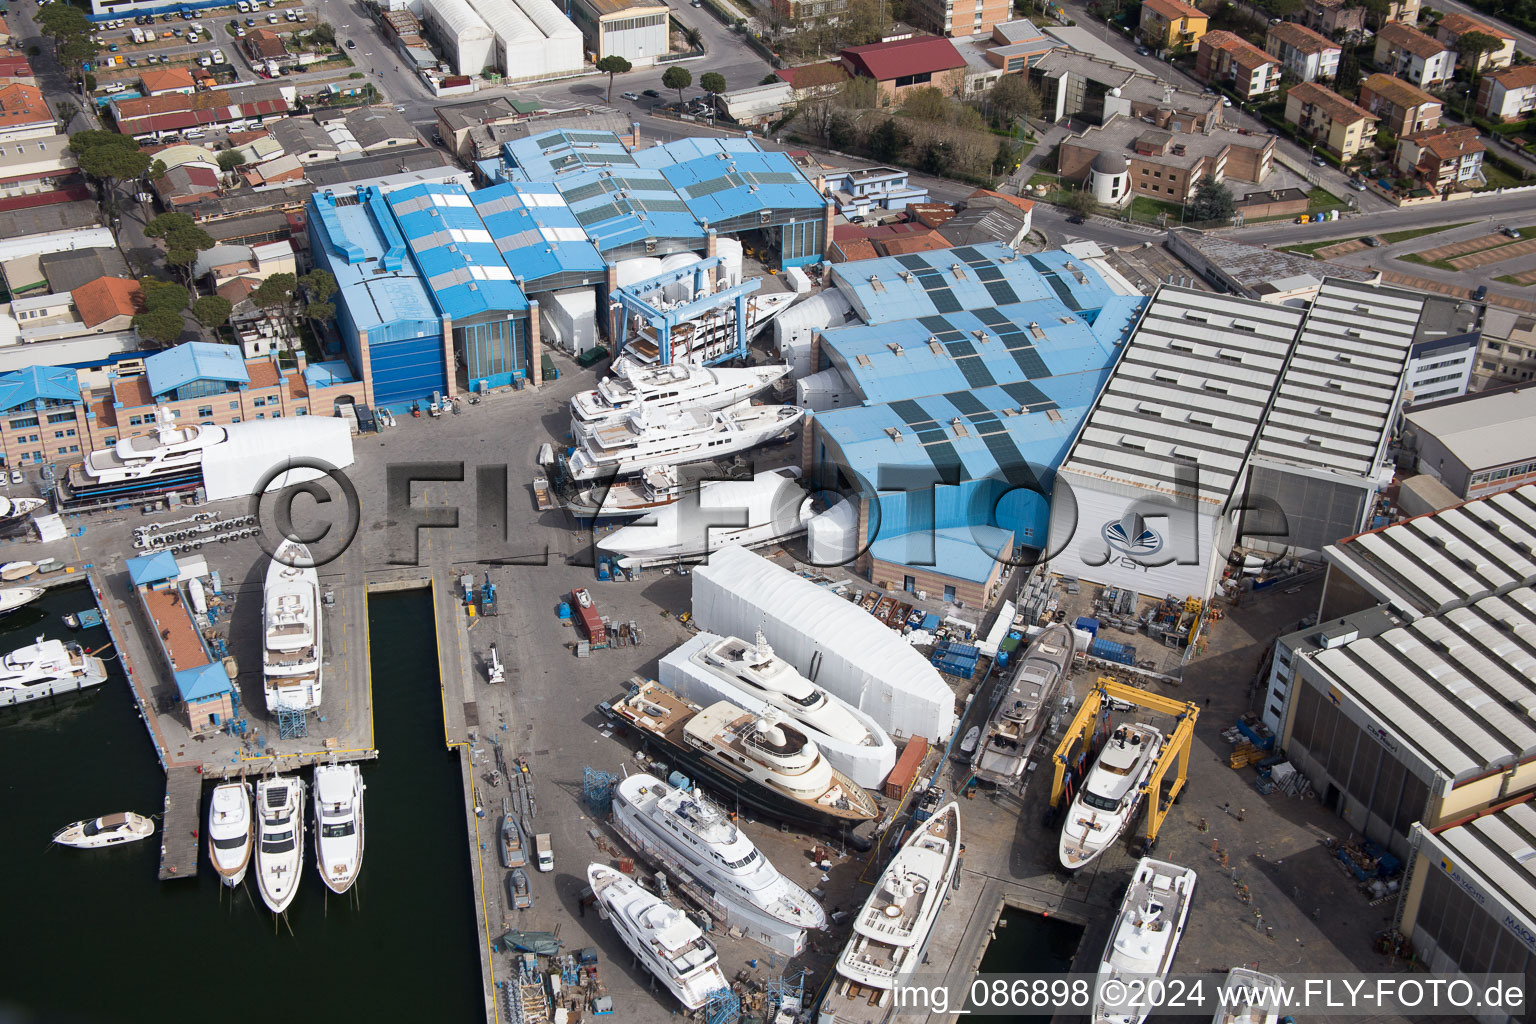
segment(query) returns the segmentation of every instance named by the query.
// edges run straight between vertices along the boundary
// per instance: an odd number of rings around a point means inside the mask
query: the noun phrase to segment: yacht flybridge
[[[989,725],[985,741],[977,749],[972,762],[973,771],[982,779],[1007,786],[1018,784],[1048,713],[1047,708],[1060,687],[1073,659],[1076,642],[1072,627],[1057,624],[1046,627],[1028,647],[1019,661]]]
[[[1132,818],[1143,796],[1143,789],[1155,766],[1165,738],[1159,730],[1145,723],[1126,723],[1118,727],[1104,745],[1068,810],[1059,843],[1059,856],[1064,867],[1071,871],[1083,867],[1110,846],[1122,833]]]
[[[77,492],[96,487],[141,483],[147,486],[161,479],[200,474],[203,457],[209,449],[226,441],[228,436],[224,427],[202,424],[178,426],[170,408],[162,407],[156,410],[156,428],[153,433],[123,438],[111,447],[89,452],[82,462],[71,468],[71,488]]]
[[[1186,924],[1196,880],[1195,870],[1146,857],[1139,862],[1121,906],[1100,967],[1092,1017],[1093,1024],[1143,1024],[1149,1014],[1146,1010],[1123,1008],[1100,1001],[1103,995],[1118,991],[1120,995],[1135,988],[1128,982],[1112,989],[1105,984],[1115,978],[1133,979],[1144,986],[1149,980],[1167,977]]]
[[[729,989],[715,950],[696,925],[679,910],[641,888],[634,880],[605,865],[594,863],[588,866],[588,881],[603,916],[610,921],[627,947],[655,975],[689,1012],[702,1008],[712,994]]]
[[[740,406],[717,412],[699,408],[676,409],[664,415],[653,415],[644,407],[597,425],[582,439],[567,465],[573,480],[586,481],[605,475],[621,476],[638,473],[653,465],[679,465],[729,457],[787,435],[803,416],[803,410],[793,405]]]

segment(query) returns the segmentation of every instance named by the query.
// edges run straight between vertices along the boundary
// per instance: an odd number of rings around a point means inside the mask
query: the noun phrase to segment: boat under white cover
[[[255,840],[255,825],[251,783],[242,780],[223,783],[214,788],[210,804],[208,827],[210,860],[225,886],[238,887],[245,877],[253,856]]]
[[[263,672],[264,692],[269,709],[315,710],[322,702],[323,638],[318,576],[307,546],[286,538],[275,552],[265,577]]]
[[[618,557],[620,566],[626,568],[699,560],[726,546],[750,547],[778,542],[803,533],[812,514],[810,498],[799,482],[800,470],[794,466],[756,473],[751,480],[708,480],[676,500],[597,540],[598,550]]]
[[[679,910],[644,890],[630,878],[605,865],[593,863],[588,866],[588,878],[599,908],[640,962],[659,979],[688,1011],[701,1009],[712,994],[729,988],[715,950],[696,925]]]
[[[832,766],[864,789],[878,788],[894,766],[897,750],[889,736],[870,716],[804,678],[795,667],[776,655],[760,630],[752,641],[706,633],[697,635],[662,658],[658,668],[659,681],[678,694],[704,707],[723,700],[758,715],[767,707],[777,708],[805,730]]]
[[[1121,906],[1098,973],[1099,986],[1113,978],[1127,976],[1144,979],[1165,977],[1169,971],[1186,924],[1197,876],[1194,870],[1151,858],[1143,858],[1138,864]],[[1143,1024],[1148,1013],[1108,1006],[1097,1001],[1097,988],[1092,1017],[1093,1024]]]
[[[275,913],[281,914],[291,903],[298,888],[302,868],[305,822],[303,803],[305,783],[296,776],[274,776],[260,780],[256,786],[256,811],[259,821],[256,860],[258,886],[265,904]]]
[[[365,788],[360,769],[353,764],[319,765],[314,772],[313,790],[316,831],[317,868],[326,886],[338,894],[345,893],[356,880],[362,863],[365,836],[363,795]]]
[[[893,1009],[893,990],[912,976],[921,964],[935,924],[958,868],[961,837],[958,804],[951,801],[915,829],[887,866],[855,922],[853,934],[836,962],[836,975],[819,1009],[818,1024],[874,1024],[886,1020]]]
[[[749,937],[789,957],[803,951],[806,930],[826,927],[826,913],[810,894],[780,873],[738,826],[698,791],[682,791],[646,773],[622,779],[614,791],[612,820],[621,835],[644,856],[664,868],[670,881],[684,889],[727,926],[745,928]]]

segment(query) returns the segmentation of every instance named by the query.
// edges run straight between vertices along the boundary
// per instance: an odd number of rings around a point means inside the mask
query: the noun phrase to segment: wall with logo
[[[1070,495],[1060,485],[1053,491],[1049,540],[1050,571],[1102,585],[1129,588],[1144,594],[1207,597],[1222,568],[1214,562],[1213,549],[1228,538],[1223,519],[1205,508],[1195,509],[1192,501],[1181,507],[1148,492],[1114,493],[1063,470],[1057,480],[1070,484]]]

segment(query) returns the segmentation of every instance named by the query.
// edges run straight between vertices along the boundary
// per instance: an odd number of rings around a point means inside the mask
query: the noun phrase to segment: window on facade
[[[129,422],[130,426],[137,426],[143,424],[143,416],[133,415],[129,417]]]
[[[238,401],[231,401],[229,404],[229,408],[232,412],[239,409],[239,405]]]
[[[196,414],[201,417],[207,417],[212,415],[213,411],[211,406],[200,406]]]
[[[252,400],[252,406],[259,408],[264,407],[267,399],[258,397]]]

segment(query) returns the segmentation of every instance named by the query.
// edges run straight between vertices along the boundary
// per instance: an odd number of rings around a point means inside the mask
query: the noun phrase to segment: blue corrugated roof
[[[304,371],[304,379],[309,386],[321,388],[356,382],[357,378],[350,366],[345,360],[333,360],[309,364]]]
[[[466,191],[457,184],[422,184],[391,192],[386,199],[425,282],[443,313],[457,321],[487,314],[527,310],[528,302]]]
[[[523,280],[528,290],[535,290],[540,280],[561,274],[589,275],[594,281],[606,272],[606,264],[554,183],[526,182],[517,184],[504,184],[478,190],[471,194],[471,200],[507,264]]]
[[[891,536],[881,534],[870,544],[869,552],[872,557],[895,564],[933,568],[945,575],[975,582],[985,582],[996,566],[997,561],[1011,539],[1012,531],[988,525],[976,525],[929,530],[916,530]]]
[[[679,139],[637,151],[634,155],[637,164],[644,167],[659,168],[701,157],[716,157],[723,152],[728,154],[755,153],[763,151],[755,139],[728,136],[724,137],[691,137]]]
[[[636,161],[615,133],[607,131],[554,130],[505,143],[503,149],[507,162],[512,165],[517,180],[550,181],[579,172],[584,168],[623,168],[636,166]]]
[[[1118,356],[1117,337],[1101,338],[1081,313],[1070,313],[1057,299],[1051,299],[876,325],[838,328],[822,332],[822,351],[844,376],[856,382],[867,404],[1080,373],[1101,377]],[[1135,307],[1145,300],[1139,297],[1125,297]]]
[[[232,686],[229,676],[221,664],[209,664],[198,667],[178,670],[174,677],[182,701],[187,702],[215,697],[232,691]]]
[[[600,252],[653,239],[703,240],[705,232],[680,196],[659,170],[628,167],[611,170],[584,170],[555,182],[575,217]]]
[[[240,384],[248,384],[250,379],[241,350],[237,346],[213,344],[204,342],[189,342],[145,358],[146,377],[151,394],[158,397],[194,381],[221,381]]]
[[[833,278],[866,322],[877,323],[1033,301],[1054,296],[1073,312],[1097,310],[1116,294],[1097,272],[1060,250],[1022,256],[998,242],[977,245],[837,264],[832,267]]]
[[[404,321],[428,322],[436,330],[439,316],[412,260],[389,258],[395,249],[398,230],[382,198],[374,202],[372,189],[362,202],[340,206],[329,192],[311,195],[309,226],[312,248],[324,248],[348,312],[358,330],[365,331]]]
[[[137,557],[126,560],[125,567],[134,586],[138,586],[150,583],[156,583],[177,577],[181,571],[176,559],[170,552],[160,552],[152,555]]]
[[[0,375],[0,411],[7,411],[42,400],[77,402],[82,399],[75,370],[46,366],[33,366]]]
[[[692,214],[703,222],[712,224],[765,211],[822,211],[827,201],[784,153],[761,153],[753,148],[733,150],[723,148],[712,155],[699,156],[661,167],[662,172],[682,197]]]

